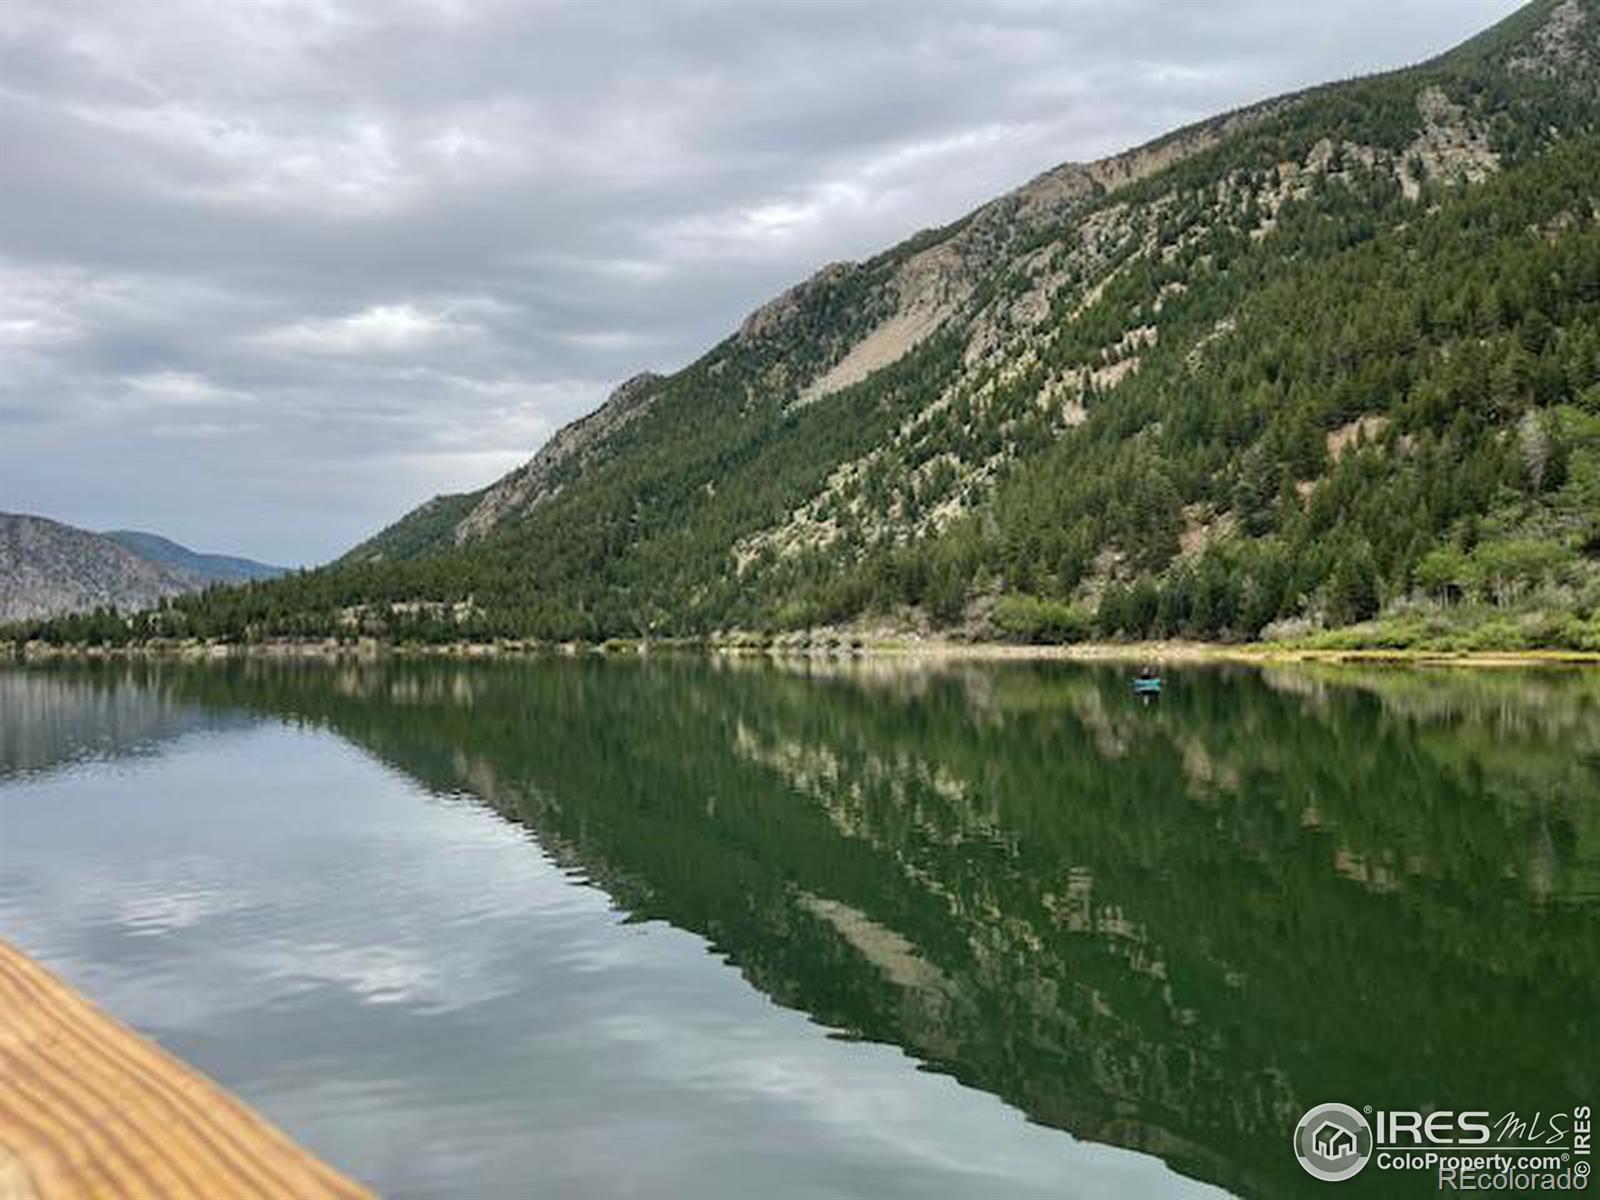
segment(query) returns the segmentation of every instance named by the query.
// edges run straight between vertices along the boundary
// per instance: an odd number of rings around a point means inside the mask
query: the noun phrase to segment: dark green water
[[[1064,666],[780,668],[659,660],[637,663],[112,666],[0,672],[0,930],[113,1010],[243,1095],[322,1154],[392,1195],[997,1196],[1325,1195],[1289,1149],[1294,1123],[1310,1105],[1551,1111],[1600,1100],[1600,677],[1578,674],[1181,670],[1157,705],[1135,701],[1123,672]],[[1367,1171],[1330,1194],[1418,1195],[1435,1182]]]

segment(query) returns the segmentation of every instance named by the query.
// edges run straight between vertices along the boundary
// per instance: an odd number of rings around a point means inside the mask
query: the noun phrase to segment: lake
[[[335,1165],[391,1196],[1138,1197],[1325,1195],[1291,1152],[1295,1123],[1310,1105],[1556,1110],[1600,1099],[1600,674],[1217,667],[1175,670],[1158,702],[1133,697],[1125,670],[1062,664],[773,663],[660,658],[634,660],[60,665],[0,671],[0,931],[111,1011],[231,1089]],[[1335,1195],[1418,1194],[1434,1185],[1364,1172]]]

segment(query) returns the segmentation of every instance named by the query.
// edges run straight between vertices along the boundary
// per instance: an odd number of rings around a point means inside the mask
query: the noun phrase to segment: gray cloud
[[[247,2],[10,0],[0,11],[0,503],[93,527],[147,526],[195,545],[297,563],[327,559],[431,493],[486,484],[637,369],[679,367],[728,331],[749,309],[827,261],[866,256],[922,227],[944,222],[1058,162],[1112,153],[1209,114],[1309,83],[1404,64],[1442,50],[1513,9],[1512,0],[1334,0],[1311,7],[1268,0],[1080,0],[1076,3],[499,3],[492,0],[290,0]]]

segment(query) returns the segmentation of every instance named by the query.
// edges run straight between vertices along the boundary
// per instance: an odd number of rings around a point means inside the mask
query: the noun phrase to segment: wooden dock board
[[[370,1192],[330,1168],[214,1083],[109,1016],[21,952],[0,939],[0,1200],[79,1200],[87,1197],[162,1200],[244,1198],[369,1198]]]

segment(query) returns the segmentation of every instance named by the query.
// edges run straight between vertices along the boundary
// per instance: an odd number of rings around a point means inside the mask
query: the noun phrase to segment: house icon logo
[[[1339,1181],[1353,1177],[1365,1167],[1373,1152],[1373,1134],[1364,1115],[1350,1106],[1338,1103],[1328,1103],[1313,1107],[1301,1118],[1294,1135],[1295,1152],[1303,1168],[1314,1177],[1327,1181]]]
[[[1345,1128],[1330,1121],[1325,1121],[1313,1134],[1313,1147],[1325,1157],[1331,1160],[1340,1160],[1356,1152],[1356,1136]]]

